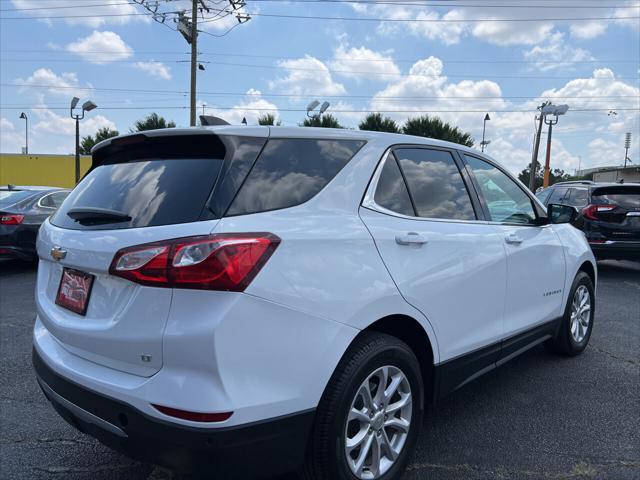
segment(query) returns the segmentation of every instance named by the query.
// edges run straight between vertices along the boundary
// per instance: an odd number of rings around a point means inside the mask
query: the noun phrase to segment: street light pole
[[[73,97],[71,102],[70,111],[70,117],[76,120],[75,139],[75,184],[79,183],[81,166],[80,163],[80,154],[79,150],[80,146],[79,133],[79,121],[83,119],[86,111],[87,112],[97,108],[97,105],[91,101],[84,102],[82,106],[82,113],[74,115],[73,111],[79,101],[79,97]]]
[[[628,152],[630,148],[631,144],[631,134],[632,133],[628,132],[625,135],[625,151],[624,168],[626,168],[628,159]]]
[[[20,118],[25,120],[25,154],[28,154],[28,118],[27,116],[23,111],[20,116]]]
[[[485,141],[486,123],[486,122],[490,120],[490,117],[488,113],[487,113],[484,118],[483,127],[483,132],[481,146],[481,151],[484,152],[484,148],[489,143]]]

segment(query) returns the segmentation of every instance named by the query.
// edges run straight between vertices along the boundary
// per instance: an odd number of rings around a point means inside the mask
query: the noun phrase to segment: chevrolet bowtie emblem
[[[50,253],[51,257],[57,261],[59,261],[65,258],[67,253],[67,251],[58,246],[56,246],[51,249]]]

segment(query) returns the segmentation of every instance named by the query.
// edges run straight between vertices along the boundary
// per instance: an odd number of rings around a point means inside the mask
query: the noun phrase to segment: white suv
[[[398,479],[406,466],[422,422],[424,406],[541,342],[564,355],[576,355],[586,347],[593,327],[596,262],[582,233],[568,224],[574,209],[552,205],[548,213],[529,191],[492,160],[467,147],[436,140],[375,132],[304,128],[218,127],[161,130],[109,139],[94,148],[92,169],[38,233],[39,266],[33,360],[39,383],[56,410],[76,428],[129,455],[186,472],[215,472],[221,479],[263,477],[299,469],[309,479]]]

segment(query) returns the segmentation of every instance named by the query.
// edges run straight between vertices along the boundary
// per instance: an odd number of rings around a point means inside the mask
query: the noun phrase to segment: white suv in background
[[[568,224],[575,210],[552,204],[547,212],[531,193],[494,161],[469,148],[437,140],[374,132],[305,128],[217,127],[150,131],[106,140],[94,148],[92,169],[39,232],[37,298],[33,359],[38,381],[56,410],[76,428],[131,456],[187,472],[204,472],[221,479],[262,477],[297,470],[310,479],[396,479],[401,477],[420,429],[425,406],[541,342],[565,356],[582,353],[593,329],[597,264],[582,233]]]

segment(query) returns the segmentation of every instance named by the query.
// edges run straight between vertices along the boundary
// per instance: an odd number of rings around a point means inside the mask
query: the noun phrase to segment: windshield
[[[26,190],[2,190],[0,193],[0,208],[5,208],[9,206],[13,205],[34,195],[37,192]]]

